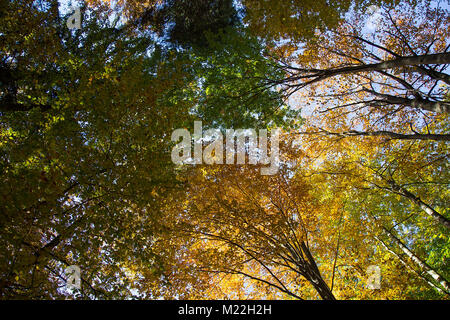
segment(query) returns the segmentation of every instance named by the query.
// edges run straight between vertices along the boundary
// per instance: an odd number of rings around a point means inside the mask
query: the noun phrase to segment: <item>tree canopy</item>
[[[0,3],[0,299],[450,299],[450,230],[448,153],[450,97],[449,7],[440,1],[420,0],[265,1],[245,0],[79,1],[81,29],[69,29],[67,21],[74,13],[55,0],[5,0]],[[177,128],[193,133],[197,122],[225,138],[229,129],[265,130],[273,136],[280,129],[278,171],[273,175],[260,175],[260,166],[245,156],[245,164],[175,164],[170,157],[176,142],[170,138]],[[66,267],[75,265],[81,268],[81,288],[68,289]],[[376,290],[367,284],[372,266],[380,268],[381,284]],[[210,146],[212,134],[198,141],[194,134],[191,145]],[[250,137],[242,145],[250,153]],[[271,154],[276,152],[275,140],[270,141]]]

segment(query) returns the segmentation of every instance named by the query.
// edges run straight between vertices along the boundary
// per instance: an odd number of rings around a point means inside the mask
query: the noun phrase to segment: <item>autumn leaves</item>
[[[88,1],[82,29],[69,32],[53,1],[26,1],[10,1],[0,23],[1,44],[0,149],[0,297],[5,298],[155,298],[248,299],[447,299],[449,293],[448,132],[449,90],[448,9],[431,1],[334,1],[331,7],[324,1],[242,1],[242,7],[235,8],[232,1],[119,1],[113,12],[107,1]],[[66,266],[77,265],[81,268],[81,288],[72,293],[61,290]],[[238,155],[228,152],[227,129],[251,128],[236,141]],[[378,290],[368,289],[366,269],[378,265],[382,280]],[[379,17],[371,30],[365,29],[369,5],[379,5]],[[118,27],[109,20],[120,12],[130,22]],[[192,133],[205,139],[205,150],[198,139],[192,151]],[[192,157],[196,165],[180,165]],[[269,169],[270,175],[262,175],[260,169]],[[202,120],[204,132],[195,124]],[[172,149],[181,139],[180,150]]]

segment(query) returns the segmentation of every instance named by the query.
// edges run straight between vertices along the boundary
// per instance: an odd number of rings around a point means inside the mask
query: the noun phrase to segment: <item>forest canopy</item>
[[[326,0],[186,0],[114,1],[0,0],[0,299],[297,299],[304,300],[429,299],[446,300],[450,299],[449,123],[450,101],[450,3],[440,0]],[[202,139],[189,138],[188,145],[205,150],[199,162],[173,162],[174,130],[193,133],[200,121],[206,133]],[[228,145],[211,143],[214,135],[226,138],[229,130],[259,133],[241,141],[245,157],[229,158]],[[276,174],[261,174],[263,148],[276,160]],[[68,287],[68,266],[80,267],[80,286]],[[261,132],[271,136],[270,145],[262,143]],[[208,149],[215,161],[202,162]],[[252,137],[259,147],[252,150]]]

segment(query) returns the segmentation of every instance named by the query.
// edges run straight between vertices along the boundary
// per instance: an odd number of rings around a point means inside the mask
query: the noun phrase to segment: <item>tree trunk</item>
[[[410,258],[412,262],[424,272],[430,276],[448,293],[450,292],[450,285],[448,281],[441,275],[425,262],[423,261],[413,252],[399,239],[386,228],[384,226],[383,230],[388,237],[395,242],[406,255]]]
[[[425,276],[421,273],[423,272],[417,270],[406,261],[402,256],[391,249],[388,246],[382,239],[376,236],[375,235],[375,239],[379,241],[385,249],[399,259],[399,260],[402,264],[413,272],[423,280],[429,285],[437,290],[442,293],[444,293],[444,292],[448,294],[450,292],[446,292],[441,288]]]
[[[344,67],[325,69],[312,69],[292,68],[299,72],[298,76],[292,77],[288,79],[285,79],[285,82],[289,82],[301,80],[305,80],[306,82],[298,85],[298,87],[303,87],[306,85],[321,81],[334,76],[346,74],[353,74],[362,72],[381,71],[388,69],[398,68],[408,66],[417,66],[418,72],[427,74],[436,78],[436,75],[427,69],[419,66],[421,65],[444,64],[450,64],[450,53],[444,53],[431,54],[415,56],[407,56],[372,64],[363,64]],[[450,84],[450,76],[443,74],[438,79]]]
[[[389,180],[392,190],[400,194],[416,203],[423,211],[432,217],[439,223],[450,229],[450,220],[443,216],[433,208],[429,205],[421,200],[421,199],[410,192],[404,188],[395,183],[393,180]]]
[[[320,296],[324,300],[336,300],[332,292],[327,284],[323,279],[313,257],[309,249],[304,242],[301,242],[301,248],[307,259],[307,264],[308,266],[305,271],[307,278],[314,287]]]
[[[445,141],[450,141],[450,134],[422,134],[418,133],[414,134],[404,134],[388,131],[384,131],[382,130],[369,132],[353,130],[341,132],[332,132],[322,129],[318,129],[321,131],[315,132],[302,132],[299,134],[320,134],[334,136],[342,137],[361,136],[382,136],[388,137],[392,139],[399,140],[422,140]]]

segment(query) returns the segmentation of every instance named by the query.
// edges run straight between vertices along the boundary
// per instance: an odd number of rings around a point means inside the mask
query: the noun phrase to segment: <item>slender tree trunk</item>
[[[323,300],[336,300],[332,292],[327,284],[323,279],[312,255],[309,249],[303,241],[301,244],[301,248],[303,252],[307,259],[308,266],[305,271],[308,279],[313,286],[316,290]]]
[[[336,299],[327,284],[320,275],[315,274],[317,273],[313,273],[309,275],[309,279],[308,279],[320,296],[323,300],[336,300]]]
[[[446,141],[450,141],[450,134],[402,134],[394,132],[381,130],[369,132],[353,130],[341,132],[332,132],[325,130],[321,129],[317,132],[301,132],[301,134],[319,134],[335,136],[341,137],[362,136],[383,136],[398,140],[423,140]]]
[[[413,194],[404,188],[395,183],[393,180],[389,180],[392,190],[400,194],[416,203],[423,211],[432,217],[439,223],[450,229],[450,220],[443,216],[433,208],[418,197]]]
[[[383,230],[386,235],[397,244],[404,253],[410,258],[412,262],[424,272],[430,276],[448,293],[450,292],[450,285],[448,281],[441,275],[425,262],[423,261],[413,252],[399,239],[391,232],[387,228],[383,227]]]
[[[300,88],[306,84],[309,84],[342,74],[351,74],[363,72],[378,71],[382,71],[388,69],[398,68],[408,66],[415,66],[437,64],[450,64],[450,53],[443,53],[431,54],[415,56],[407,56],[372,64],[364,64],[344,67],[325,69],[311,69],[293,68],[299,72],[298,76],[291,78],[285,80],[289,82],[297,80],[306,80],[306,83],[300,84]],[[450,82],[450,75],[439,80],[442,80],[448,83]],[[419,68],[426,74],[427,69]]]
[[[450,103],[446,102],[438,101],[432,101],[424,99],[420,97],[413,99],[406,98],[404,97],[387,94],[383,94],[375,91],[366,89],[365,91],[378,97],[382,99],[376,102],[383,103],[410,106],[414,108],[432,112],[437,113],[450,113]]]

